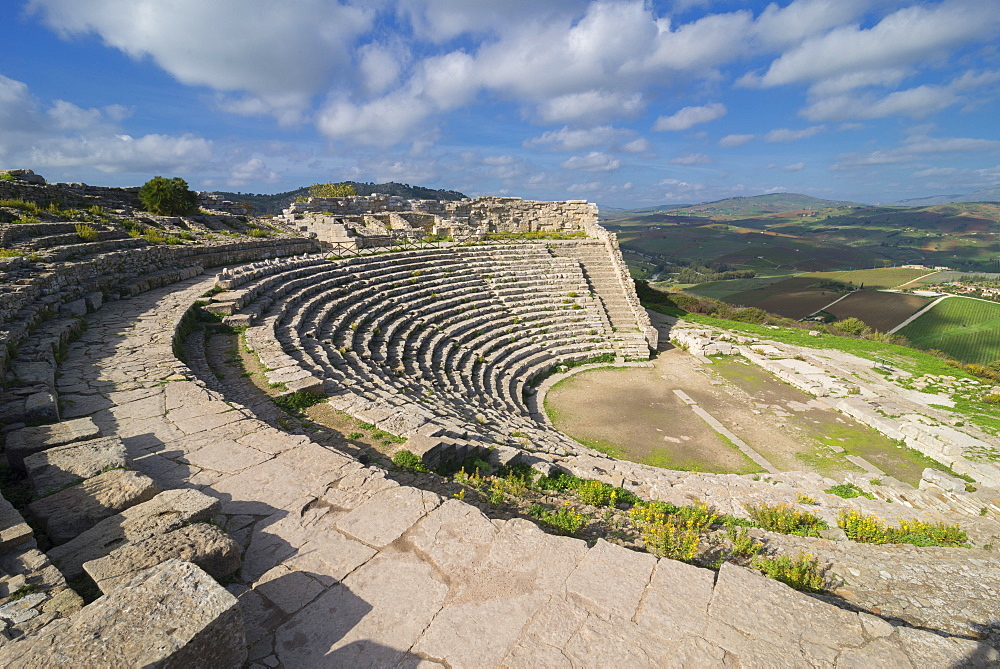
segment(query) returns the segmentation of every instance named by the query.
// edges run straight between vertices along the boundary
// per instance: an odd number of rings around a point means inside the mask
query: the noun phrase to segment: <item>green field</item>
[[[965,362],[982,364],[1000,358],[1000,303],[993,303],[962,297],[952,297],[944,300],[929,311],[898,332],[907,338],[917,347],[929,350],[937,349]]]

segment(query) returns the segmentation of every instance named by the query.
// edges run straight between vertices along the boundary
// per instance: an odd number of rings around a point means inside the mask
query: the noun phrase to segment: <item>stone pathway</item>
[[[216,520],[244,549],[242,570],[228,589],[238,597],[245,619],[252,666],[476,666],[766,666],[850,666],[876,658],[884,666],[987,666],[1000,660],[996,651],[983,644],[890,624],[875,616],[845,611],[739,567],[725,564],[719,573],[633,551],[601,541],[591,547],[579,540],[549,535],[525,520],[491,521],[470,505],[397,483],[341,453],[268,426],[247,409],[204,387],[173,355],[173,332],[186,308],[214,282],[203,277],[108,305],[89,318],[88,330],[70,348],[57,385],[77,417],[90,417],[104,435],[122,439],[128,463],[164,489],[195,489],[220,501]]]

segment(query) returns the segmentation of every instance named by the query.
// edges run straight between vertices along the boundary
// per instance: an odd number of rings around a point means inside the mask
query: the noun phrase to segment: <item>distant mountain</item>
[[[971,193],[966,194],[940,195],[921,198],[913,198],[898,201],[892,204],[906,206],[922,206],[929,205],[946,204],[958,202],[995,202],[1000,201],[1000,185],[995,185],[989,187],[983,188]]]
[[[349,181],[343,182],[354,186],[359,195],[368,195],[379,193],[414,199],[421,199],[451,201],[463,199],[468,197],[460,192],[449,190],[441,190],[392,182],[383,184],[363,183]],[[291,191],[273,194],[260,194],[216,191],[215,194],[234,202],[248,202],[252,207],[252,213],[256,215],[277,215],[298,197],[308,197],[308,186]]]
[[[643,215],[658,214],[693,216],[749,216],[798,210],[809,210],[850,206],[870,206],[855,202],[827,200],[794,193],[776,193],[764,195],[745,197],[736,197],[697,204],[667,205],[637,209],[614,209],[602,210],[602,219],[607,220]]]

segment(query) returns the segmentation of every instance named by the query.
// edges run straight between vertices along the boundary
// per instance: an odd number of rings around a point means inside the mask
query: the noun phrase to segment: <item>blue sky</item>
[[[609,206],[635,207],[787,191],[870,203],[974,190],[1000,181],[1000,0],[905,2],[874,0],[783,0],[775,3],[698,0],[667,2],[544,0],[288,0],[5,0],[0,11],[0,167],[29,167],[52,180],[136,186],[155,174],[184,177],[195,189],[279,192],[322,180],[393,181],[459,190],[471,195],[503,194],[535,199],[585,199]]]

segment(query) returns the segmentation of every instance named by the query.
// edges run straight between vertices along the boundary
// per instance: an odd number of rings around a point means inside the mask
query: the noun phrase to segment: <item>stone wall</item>
[[[392,226],[406,225],[425,234],[458,234],[481,236],[487,233],[563,232],[585,232],[597,225],[597,206],[582,200],[556,202],[532,201],[511,197],[484,197],[455,201],[411,200],[400,197],[376,194],[369,196],[356,196],[340,198],[310,198],[307,202],[293,203],[278,219],[302,232],[315,233],[322,239],[329,234],[329,226],[338,224],[353,228],[364,228],[378,222],[377,214],[396,214],[381,221]]]
[[[55,183],[36,183],[25,181],[13,181],[0,180],[0,198],[29,200],[43,206],[53,203],[62,208],[99,206],[118,210],[124,205],[140,209],[140,203],[137,194],[140,187],[110,187],[94,186],[79,182]],[[233,215],[247,215],[243,204],[228,201],[210,192],[195,191],[198,197],[197,206],[207,210]]]

